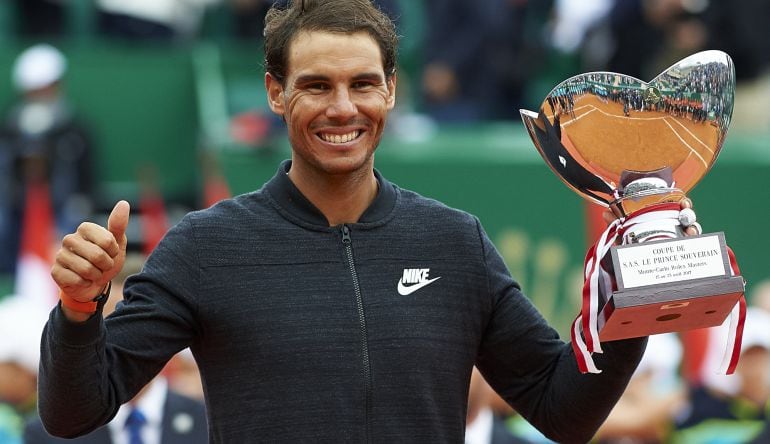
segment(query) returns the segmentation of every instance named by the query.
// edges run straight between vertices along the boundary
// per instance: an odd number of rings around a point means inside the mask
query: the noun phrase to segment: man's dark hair
[[[289,45],[299,33],[317,31],[350,34],[363,31],[369,34],[379,45],[382,55],[384,71],[387,78],[395,74],[398,42],[398,37],[393,21],[368,0],[292,0],[287,8],[281,8],[275,3],[266,15],[264,34],[265,70],[281,83],[285,81],[287,70]]]

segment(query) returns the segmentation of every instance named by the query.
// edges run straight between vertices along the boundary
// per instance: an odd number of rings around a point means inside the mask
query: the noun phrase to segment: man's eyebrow
[[[300,85],[319,81],[326,82],[331,80],[329,76],[318,74],[305,74],[299,76],[295,79],[294,83]],[[364,80],[381,82],[385,80],[381,73],[373,72],[365,72],[353,76],[352,81],[360,81]]]
[[[304,74],[306,75],[301,75],[296,78],[294,82],[296,84],[302,84],[311,83],[317,81],[328,81],[330,80],[328,76],[317,74]]]
[[[374,72],[366,72],[364,73],[358,74],[353,77],[354,82],[355,81],[368,80],[372,81],[373,80],[380,81],[380,82],[384,80],[384,76],[380,73]]]

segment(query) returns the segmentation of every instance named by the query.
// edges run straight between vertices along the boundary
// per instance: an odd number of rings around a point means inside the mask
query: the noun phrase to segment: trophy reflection
[[[537,112],[521,110],[523,121],[536,147],[550,168],[571,188],[583,197],[611,209],[619,219],[595,247],[595,261],[586,265],[587,288],[599,299],[590,301],[584,288],[583,333],[591,340],[587,327],[597,329],[599,340],[604,341],[721,325],[744,293],[744,282],[730,262],[731,253],[721,232],[684,237],[681,224],[695,213],[680,213],[679,201],[708,173],[722,147],[732,114],[735,80],[733,63],[727,54],[719,51],[705,51],[682,60],[648,83],[626,75],[604,72],[587,73],[566,80],[553,89]]]

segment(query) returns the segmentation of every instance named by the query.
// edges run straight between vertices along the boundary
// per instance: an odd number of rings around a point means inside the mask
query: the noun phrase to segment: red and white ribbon
[[[644,240],[651,240],[677,237],[673,233],[669,235],[664,233],[677,224],[680,207],[677,203],[667,203],[645,208],[623,218],[613,221],[602,234],[596,244],[588,250],[585,260],[585,280],[582,293],[582,309],[572,325],[571,334],[572,345],[580,371],[584,373],[601,373],[593,361],[592,353],[603,353],[598,332],[598,325],[600,289],[599,281],[603,279],[605,291],[611,292],[613,279],[607,271],[602,268],[601,262],[619,236],[625,244],[631,242],[627,235],[632,227],[644,224],[645,228],[663,233]],[[724,374],[732,374],[737,364],[740,351],[746,307],[745,299],[742,295],[731,313],[730,332],[720,372]],[[733,252],[728,248],[732,274],[736,276],[740,274]]]
[[[746,303],[745,298],[742,294],[738,302],[733,308],[730,315],[730,324],[728,332],[728,340],[722,362],[718,371],[719,374],[733,374],[739,360],[746,313]],[[740,270],[732,250],[728,246],[727,250],[733,277],[740,274]]]

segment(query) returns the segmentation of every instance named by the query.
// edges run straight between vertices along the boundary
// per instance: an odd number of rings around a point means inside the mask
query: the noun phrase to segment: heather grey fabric
[[[380,193],[358,223],[330,228],[319,211],[302,196],[285,174],[290,164],[284,162],[275,177],[260,190],[222,202],[209,209],[189,214],[167,234],[140,274],[128,279],[125,304],[104,322],[99,315],[81,325],[68,322],[56,307],[44,332],[40,384],[40,413],[50,433],[68,436],[85,433],[108,421],[121,403],[130,399],[178,351],[190,345],[200,367],[207,399],[210,440],[217,443],[274,442],[463,442],[467,392],[472,365],[477,364],[489,382],[516,410],[557,442],[587,442],[614,405],[641,357],[646,341],[641,339],[604,344],[605,354],[597,359],[602,375],[580,375],[570,345],[563,343],[522,293],[475,217],[393,185],[378,174]],[[419,290],[403,296],[397,288],[405,273],[422,278]]]

